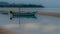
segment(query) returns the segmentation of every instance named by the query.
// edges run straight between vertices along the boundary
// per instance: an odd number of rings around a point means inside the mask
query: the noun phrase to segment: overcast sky
[[[4,1],[12,3],[23,3],[30,4],[28,3],[33,4],[40,4],[46,6],[44,7],[53,8],[60,8],[60,0],[0,0],[0,1]]]

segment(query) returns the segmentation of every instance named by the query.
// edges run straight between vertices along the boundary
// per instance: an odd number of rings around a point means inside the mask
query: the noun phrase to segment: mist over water
[[[48,16],[36,15],[37,18],[36,19],[34,18],[21,17],[19,18],[12,18],[14,19],[10,20],[10,16],[11,18],[10,14],[6,15],[2,14],[0,14],[0,26],[3,26],[4,28],[5,30],[5,28],[9,30],[9,31],[12,30],[13,30],[15,34],[15,31],[20,33],[21,31],[21,34],[60,34],[60,17],[56,17]],[[11,3],[14,3],[19,4],[17,3],[24,4],[35,4],[42,5],[46,8],[21,8],[20,10],[22,11],[26,11],[35,12],[33,11],[42,12],[54,12],[52,13],[56,12],[57,13],[58,12],[59,14],[60,10],[60,0],[0,0],[2,2],[3,1]],[[6,10],[7,11],[8,10],[19,11],[19,10],[19,8],[0,8],[0,10]],[[20,25],[19,23],[20,21]]]
[[[10,14],[6,15],[2,14],[0,14],[0,25],[6,27],[4,28],[10,29],[14,31],[21,32],[23,34],[59,34],[60,32],[59,33],[60,29],[60,17],[45,16],[37,15],[35,16],[38,18],[34,19],[36,18],[25,18],[27,17],[14,18],[11,20],[10,19]],[[53,12],[57,12],[55,11],[59,12],[60,10],[59,8],[31,8],[33,9],[29,8],[24,8],[26,9],[22,8],[21,9],[22,11],[37,11],[38,9],[38,13],[40,11],[47,12],[45,11],[50,12],[50,11]],[[15,11],[15,9],[18,10],[18,8],[8,8],[10,10],[14,9]],[[7,11],[7,8],[3,8],[1,9],[0,10],[5,10],[6,9]],[[20,21],[20,25],[19,23]],[[25,10],[23,10],[23,9],[24,9]],[[37,10],[35,10],[35,9],[36,9]],[[47,9],[48,9],[48,10],[47,11]]]

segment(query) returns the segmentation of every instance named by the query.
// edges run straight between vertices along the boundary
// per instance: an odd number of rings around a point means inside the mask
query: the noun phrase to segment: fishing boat
[[[14,16],[18,16],[16,17],[23,16],[35,16],[36,12],[17,12],[19,13],[10,11],[10,13]]]
[[[12,17],[10,19],[17,17],[26,17],[30,18],[31,17],[35,18],[35,16],[36,12],[14,12],[10,11],[10,12],[12,15]]]

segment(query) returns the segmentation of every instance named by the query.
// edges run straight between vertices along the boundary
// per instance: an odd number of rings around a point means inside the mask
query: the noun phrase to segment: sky
[[[40,4],[46,7],[47,8],[60,8],[60,7],[59,3],[60,5],[60,0],[0,0],[1,1],[5,1],[11,3],[22,3],[26,4],[24,3],[29,4]]]

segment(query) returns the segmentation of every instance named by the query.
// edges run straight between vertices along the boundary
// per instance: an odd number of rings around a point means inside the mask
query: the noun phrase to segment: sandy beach
[[[51,12],[37,12],[37,16],[38,15],[50,16],[60,17],[60,13],[53,12],[55,13]]]
[[[2,26],[0,26],[0,34],[19,34],[17,32],[13,31]]]

